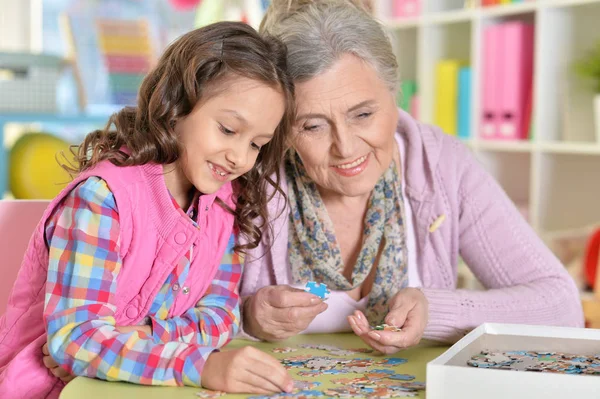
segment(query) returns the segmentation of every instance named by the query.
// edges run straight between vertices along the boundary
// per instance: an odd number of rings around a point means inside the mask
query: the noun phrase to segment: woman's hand
[[[238,349],[211,353],[205,363],[201,378],[203,387],[211,390],[232,393],[245,393],[270,394],[284,392],[292,392],[294,387],[293,381],[287,371],[277,359],[253,347],[248,346]]]
[[[43,362],[46,368],[48,368],[53,375],[61,380],[66,383],[70,382],[70,381],[76,377],[72,375],[65,370],[50,356],[47,343],[45,343],[42,349],[43,357]],[[116,330],[121,333],[127,333],[133,331],[137,331],[145,333],[152,337],[152,330],[150,326],[125,326],[123,327],[116,327]]]
[[[274,286],[267,286],[260,289],[252,296],[244,300],[243,322],[245,331],[257,338],[268,341],[273,341],[286,339],[295,335],[306,329],[315,317],[327,309],[327,305],[317,296],[286,285],[278,285]]]
[[[418,344],[422,338],[428,319],[428,303],[426,298],[420,290],[413,288],[406,288],[397,293],[390,301],[389,312],[385,319],[385,323],[389,325],[401,327],[403,331],[399,332],[372,330],[368,323],[366,318],[362,312],[356,311],[354,315],[348,316],[349,323],[356,334],[368,345],[374,349],[384,354],[392,354],[404,349]]]

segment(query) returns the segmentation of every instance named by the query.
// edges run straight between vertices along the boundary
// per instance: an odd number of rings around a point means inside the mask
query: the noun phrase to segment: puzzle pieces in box
[[[305,291],[318,296],[322,299],[326,299],[330,296],[330,292],[327,288],[326,284],[322,283],[317,283],[313,281],[309,281],[306,285],[304,289]]]
[[[483,351],[467,361],[468,365],[473,367],[501,369],[519,371],[526,371],[547,372],[567,374],[577,374],[600,375],[600,355],[590,356],[585,356],[551,352],[521,351]]]

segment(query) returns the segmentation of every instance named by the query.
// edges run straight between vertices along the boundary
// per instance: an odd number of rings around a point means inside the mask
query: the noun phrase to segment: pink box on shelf
[[[534,26],[528,23],[517,21],[501,24],[503,47],[502,68],[501,72],[502,80],[500,102],[500,126],[497,138],[507,140],[525,140],[528,136],[531,107],[533,68]]]
[[[485,28],[484,32],[483,43],[482,98],[482,109],[480,129],[480,135],[482,139],[494,139],[499,135],[500,121],[500,93],[502,82],[500,74],[502,58],[502,33],[500,25],[492,25]]]
[[[421,0],[394,0],[393,7],[393,16],[396,18],[401,18],[414,17],[420,15],[421,11]]]

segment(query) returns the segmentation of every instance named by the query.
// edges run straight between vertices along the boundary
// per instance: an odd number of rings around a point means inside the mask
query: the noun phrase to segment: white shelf
[[[599,2],[596,0],[542,0],[538,3],[543,7],[569,7],[581,5],[593,4]]]
[[[593,155],[600,155],[600,144],[592,143],[584,143],[562,142],[543,142],[539,144],[542,152],[561,154],[570,154]]]
[[[415,17],[411,18],[392,20],[394,19],[383,20],[384,25],[390,30],[412,29],[417,27],[422,24],[423,17]]]
[[[463,9],[464,0],[422,0],[423,15],[411,19],[388,21],[386,25],[395,41],[401,78],[417,80],[420,112],[419,119],[426,123],[434,123],[435,95],[435,67],[440,60],[450,58],[468,61],[472,67],[471,130],[475,137],[463,141],[515,202],[526,206],[532,227],[544,237],[565,237],[590,225],[600,225],[600,209],[597,199],[600,195],[600,144],[596,143],[592,106],[593,90],[573,74],[573,64],[600,40],[600,0],[540,0],[514,4]],[[483,32],[488,25],[516,19],[535,23],[534,86],[534,104],[532,118],[534,129],[534,139],[526,141],[484,141],[478,135],[481,106]],[[394,0],[379,0],[379,10],[390,9]]]
[[[488,151],[505,152],[515,152],[519,153],[526,152],[530,152],[534,149],[534,144],[529,141],[512,141],[480,140],[476,140],[472,147],[478,150]]]

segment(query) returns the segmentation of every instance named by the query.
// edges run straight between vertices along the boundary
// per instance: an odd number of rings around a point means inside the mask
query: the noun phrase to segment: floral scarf
[[[286,155],[285,172],[288,185],[288,197],[291,208],[288,250],[294,284],[301,284],[311,281],[325,283],[329,289],[347,291],[361,285],[370,272],[379,251],[382,239],[384,246],[378,264],[372,289],[369,294],[366,316],[372,325],[381,324],[388,312],[388,301],[402,288],[408,285],[403,202],[400,182],[395,161],[393,162],[376,184],[371,196],[364,222],[363,243],[350,282],[342,275],[344,267],[333,226],[316,185],[307,175],[299,156],[292,150]]]

